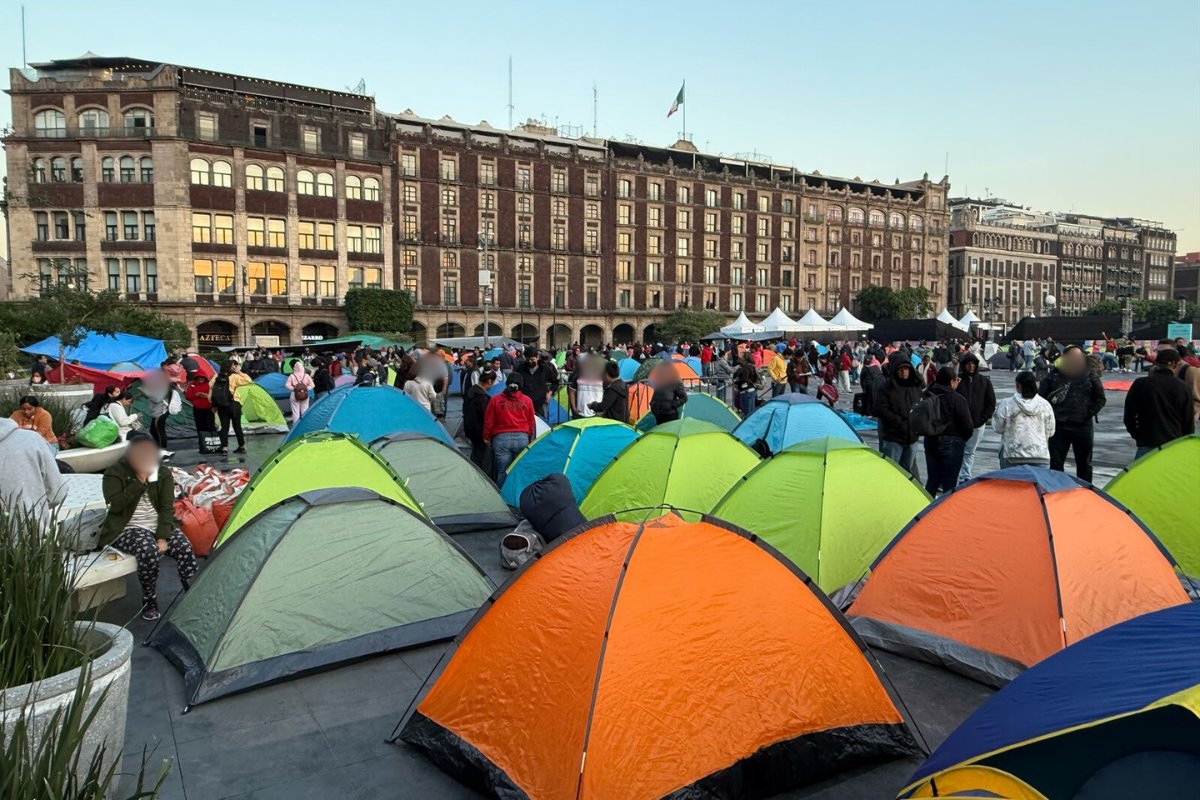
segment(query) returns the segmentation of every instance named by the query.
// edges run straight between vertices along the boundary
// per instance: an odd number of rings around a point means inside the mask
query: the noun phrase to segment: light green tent
[[[454,637],[494,589],[482,570],[444,534],[407,508],[363,489],[334,489],[301,494],[269,507],[245,525],[238,536],[217,552],[150,639],[183,673],[188,705],[380,653]]]
[[[216,542],[218,546],[227,541],[249,520],[269,507],[287,498],[309,491],[340,487],[356,487],[370,490],[424,515],[420,506],[404,486],[389,464],[354,435],[328,432],[320,432],[306,435],[285,444],[266,461],[243,490]]]
[[[786,448],[746,474],[713,509],[712,515],[749,531],[775,547],[813,579],[828,594],[861,578],[884,548],[931,500],[910,474],[862,443],[828,437],[804,441]]]
[[[1150,530],[1175,559],[1186,575],[1200,578],[1200,433],[1173,441],[1145,455],[1127,467],[1110,481],[1105,491],[1135,514]]]
[[[679,510],[681,516],[693,521],[709,511],[733,484],[760,462],[758,456],[728,432],[710,423],[694,419],[680,419],[654,428],[624,449],[598,477],[581,504],[581,512],[590,520],[610,513],[626,521],[641,521],[656,508],[669,507]]]
[[[687,402],[680,410],[680,417],[696,419],[712,423],[728,431],[733,431],[742,420],[736,412],[717,397],[700,392],[689,392]],[[647,431],[655,427],[656,421],[652,412],[647,411],[637,422],[636,428],[641,431]]]
[[[430,519],[445,532],[450,533],[496,528],[512,528],[517,521],[492,482],[480,469],[457,450],[437,439],[411,432],[390,434],[374,442],[372,446],[391,466]]]
[[[240,387],[237,392],[241,403],[244,428],[257,431],[287,432],[288,428],[281,411],[274,399],[258,384],[250,383]]]

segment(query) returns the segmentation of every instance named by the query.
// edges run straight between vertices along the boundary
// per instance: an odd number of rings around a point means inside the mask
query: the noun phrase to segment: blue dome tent
[[[420,433],[454,446],[453,441],[443,426],[427,411],[401,391],[390,386],[345,386],[332,392],[315,403],[294,427],[285,441],[289,442],[306,434],[324,430],[354,434],[366,442],[371,442],[390,434],[402,432]]]
[[[808,439],[831,437],[857,442],[862,439],[841,416],[813,397],[797,393],[789,393],[773,398],[761,406],[734,429],[733,435],[752,448],[757,441],[762,440],[771,453],[777,453],[789,446]]]

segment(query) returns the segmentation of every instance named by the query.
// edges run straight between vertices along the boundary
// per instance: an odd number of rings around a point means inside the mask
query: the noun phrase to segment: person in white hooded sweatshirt
[[[1000,463],[1001,468],[1020,465],[1049,466],[1050,458],[1048,439],[1055,433],[1055,420],[1053,408],[1049,402],[1038,394],[1037,380],[1031,371],[1023,371],[1016,376],[1017,392],[999,405],[992,418],[993,429],[1001,436]]]
[[[16,423],[6,418],[0,418],[0,461],[5,467],[0,473],[0,508],[17,509],[35,514],[45,523],[53,518],[53,511],[65,498],[65,486],[53,456],[42,437],[33,431],[19,429]]]

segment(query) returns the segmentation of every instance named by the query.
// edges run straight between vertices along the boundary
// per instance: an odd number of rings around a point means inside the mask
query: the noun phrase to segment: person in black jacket
[[[471,460],[490,477],[493,472],[483,435],[486,410],[491,398],[489,392],[496,380],[496,373],[489,369],[485,369],[480,374],[478,381],[470,387],[464,399],[463,408],[463,426],[464,434],[471,444]]]
[[[600,401],[590,403],[588,407],[599,417],[616,420],[625,423],[629,423],[628,400],[628,389],[625,383],[620,377],[620,370],[617,362],[609,361],[605,363],[605,371],[602,379],[604,386],[603,394]]]
[[[687,402],[687,393],[673,365],[664,362],[653,369],[650,382],[653,387],[653,392],[649,408],[655,419],[655,424],[659,425],[678,420],[680,416],[680,411]]]
[[[1137,445],[1136,457],[1139,458],[1154,449],[1182,436],[1190,435],[1196,428],[1189,385],[1175,375],[1175,371],[1181,360],[1178,352],[1172,348],[1162,348],[1157,351],[1155,363],[1147,375],[1134,381],[1127,395],[1124,410],[1124,425]]]
[[[912,407],[922,398],[923,383],[910,364],[901,356],[889,360],[889,376],[876,392],[873,401],[873,409],[879,421],[879,437],[880,451],[885,457],[890,458],[915,477],[917,473],[914,446],[918,438],[910,432],[909,419]]]
[[[926,490],[933,497],[940,491],[950,491],[955,487],[961,467],[965,443],[974,430],[971,413],[966,399],[956,391],[960,381],[952,366],[942,366],[938,371],[934,385],[929,388],[927,396],[938,398],[942,405],[942,414],[948,425],[944,432],[938,435],[926,435],[924,445],[927,473]]]
[[[1067,454],[1073,450],[1076,463],[1076,472],[1080,479],[1090,482],[1092,478],[1092,455],[1094,444],[1094,419],[1106,402],[1102,382],[1089,371],[1085,354],[1077,346],[1070,346],[1062,354],[1059,365],[1052,368],[1039,385],[1039,393],[1050,402],[1055,414],[1056,431],[1049,441],[1051,470],[1064,471]]]
[[[994,389],[988,377],[978,373],[979,359],[974,353],[967,351],[960,359],[959,383],[956,391],[967,400],[973,423],[973,430],[964,447],[963,461],[958,478],[959,484],[970,479],[974,462],[975,452],[982,438],[984,427],[994,414],[997,404]]]
[[[524,362],[515,368],[514,372],[521,375],[524,381],[522,390],[532,401],[535,413],[539,416],[544,416],[547,401],[550,393],[557,389],[558,379],[557,371],[549,359],[543,361],[537,348],[530,347],[526,349]]]
[[[314,392],[316,400],[318,400],[335,389],[335,382],[329,372],[328,365],[323,358],[314,362],[314,371],[312,376],[314,384]]]

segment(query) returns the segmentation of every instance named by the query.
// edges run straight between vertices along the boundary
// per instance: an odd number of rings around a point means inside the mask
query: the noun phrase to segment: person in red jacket
[[[196,428],[199,433],[216,432],[215,414],[211,400],[212,392],[209,378],[204,374],[197,372],[188,380],[185,392],[185,398],[193,405],[193,414]]]
[[[523,393],[523,379],[521,373],[513,372],[507,378],[505,390],[491,399],[485,411],[483,435],[484,442],[492,447],[498,488],[503,485],[508,467],[536,436],[536,425],[532,400]]]

